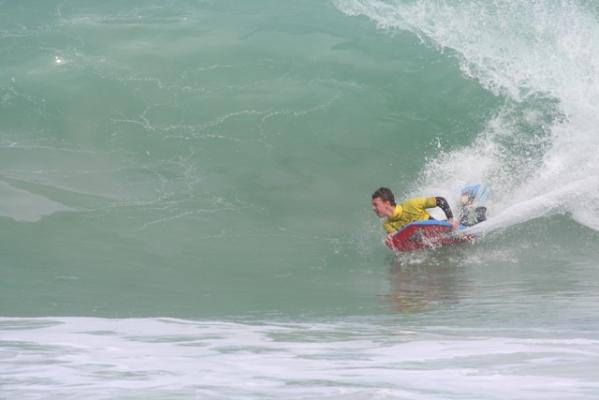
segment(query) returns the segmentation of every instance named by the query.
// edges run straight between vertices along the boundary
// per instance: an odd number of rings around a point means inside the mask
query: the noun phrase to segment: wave
[[[495,222],[486,224],[488,230],[503,228],[535,218],[561,213],[571,215],[575,221],[599,231],[599,184],[595,177],[599,176],[599,161],[597,128],[599,122],[599,25],[596,13],[587,4],[575,1],[555,1],[450,2],[439,0],[406,1],[358,0],[335,0],[335,5],[348,15],[364,15],[375,21],[381,29],[409,31],[417,35],[425,43],[456,56],[464,75],[479,82],[482,87],[503,99],[502,104],[473,142],[464,148],[442,152],[428,162],[418,183],[419,190],[452,194],[465,183],[486,182],[492,189],[491,214]]]

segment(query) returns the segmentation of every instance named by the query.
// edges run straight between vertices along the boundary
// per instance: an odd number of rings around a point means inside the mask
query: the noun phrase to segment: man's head
[[[390,189],[385,187],[381,187],[375,191],[372,195],[372,206],[373,210],[378,217],[389,217],[393,214],[396,205],[394,195]]]

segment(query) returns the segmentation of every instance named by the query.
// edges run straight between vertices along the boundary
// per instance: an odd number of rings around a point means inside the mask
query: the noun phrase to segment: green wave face
[[[115,1],[0,2],[0,212],[1,252],[0,314],[7,316],[168,316],[192,318],[222,318],[240,315],[326,316],[388,314],[389,268],[398,264],[447,265],[451,268],[489,266],[489,277],[507,263],[542,271],[550,265],[592,265],[595,256],[597,217],[597,80],[599,31],[596,7],[584,2],[475,2],[343,0],[287,2],[191,1]],[[395,259],[381,243],[383,230],[370,209],[370,193],[379,186],[390,186],[400,199],[415,195],[444,195],[454,207],[459,187],[479,181],[490,187],[489,221],[479,227],[485,239],[471,247]]]

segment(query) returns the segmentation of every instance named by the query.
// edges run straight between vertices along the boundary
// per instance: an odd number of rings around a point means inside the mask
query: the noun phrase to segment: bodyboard
[[[456,230],[452,230],[452,225],[445,220],[425,220],[423,221],[416,221],[409,224],[393,235],[391,239],[391,248],[396,251],[404,252],[427,248],[433,248],[460,243],[471,242],[477,237],[472,234],[468,234],[461,232],[465,227],[461,226]]]

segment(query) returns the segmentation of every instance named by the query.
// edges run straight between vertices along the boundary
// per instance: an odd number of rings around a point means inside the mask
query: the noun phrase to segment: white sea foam
[[[599,230],[599,183],[594,177],[599,176],[599,134],[599,21],[597,15],[577,1],[528,1],[518,0],[495,2],[451,2],[439,0],[422,0],[410,2],[391,0],[335,0],[337,7],[349,15],[365,15],[374,20],[381,28],[407,30],[416,34],[426,42],[455,54],[465,75],[479,81],[483,87],[507,100],[471,145],[461,149],[441,154],[425,168],[419,190],[442,192],[449,196],[464,183],[485,182],[492,188],[491,216],[496,220],[483,225],[479,229],[498,229],[531,219],[556,213],[570,213],[577,222]]]
[[[210,398],[227,399],[272,398],[302,399],[309,398],[393,398],[438,399],[466,396],[494,399],[518,398],[525,399],[593,398],[599,391],[599,382],[592,368],[585,372],[569,372],[568,366],[589,367],[599,357],[599,341],[583,337],[557,336],[555,332],[537,332],[534,337],[503,336],[490,330],[459,330],[437,327],[407,329],[390,324],[343,321],[327,323],[267,323],[201,322],[172,319],[147,319],[48,318],[40,319],[0,318],[0,372],[4,382],[2,395],[22,399],[83,397],[91,399],[116,398]]]

